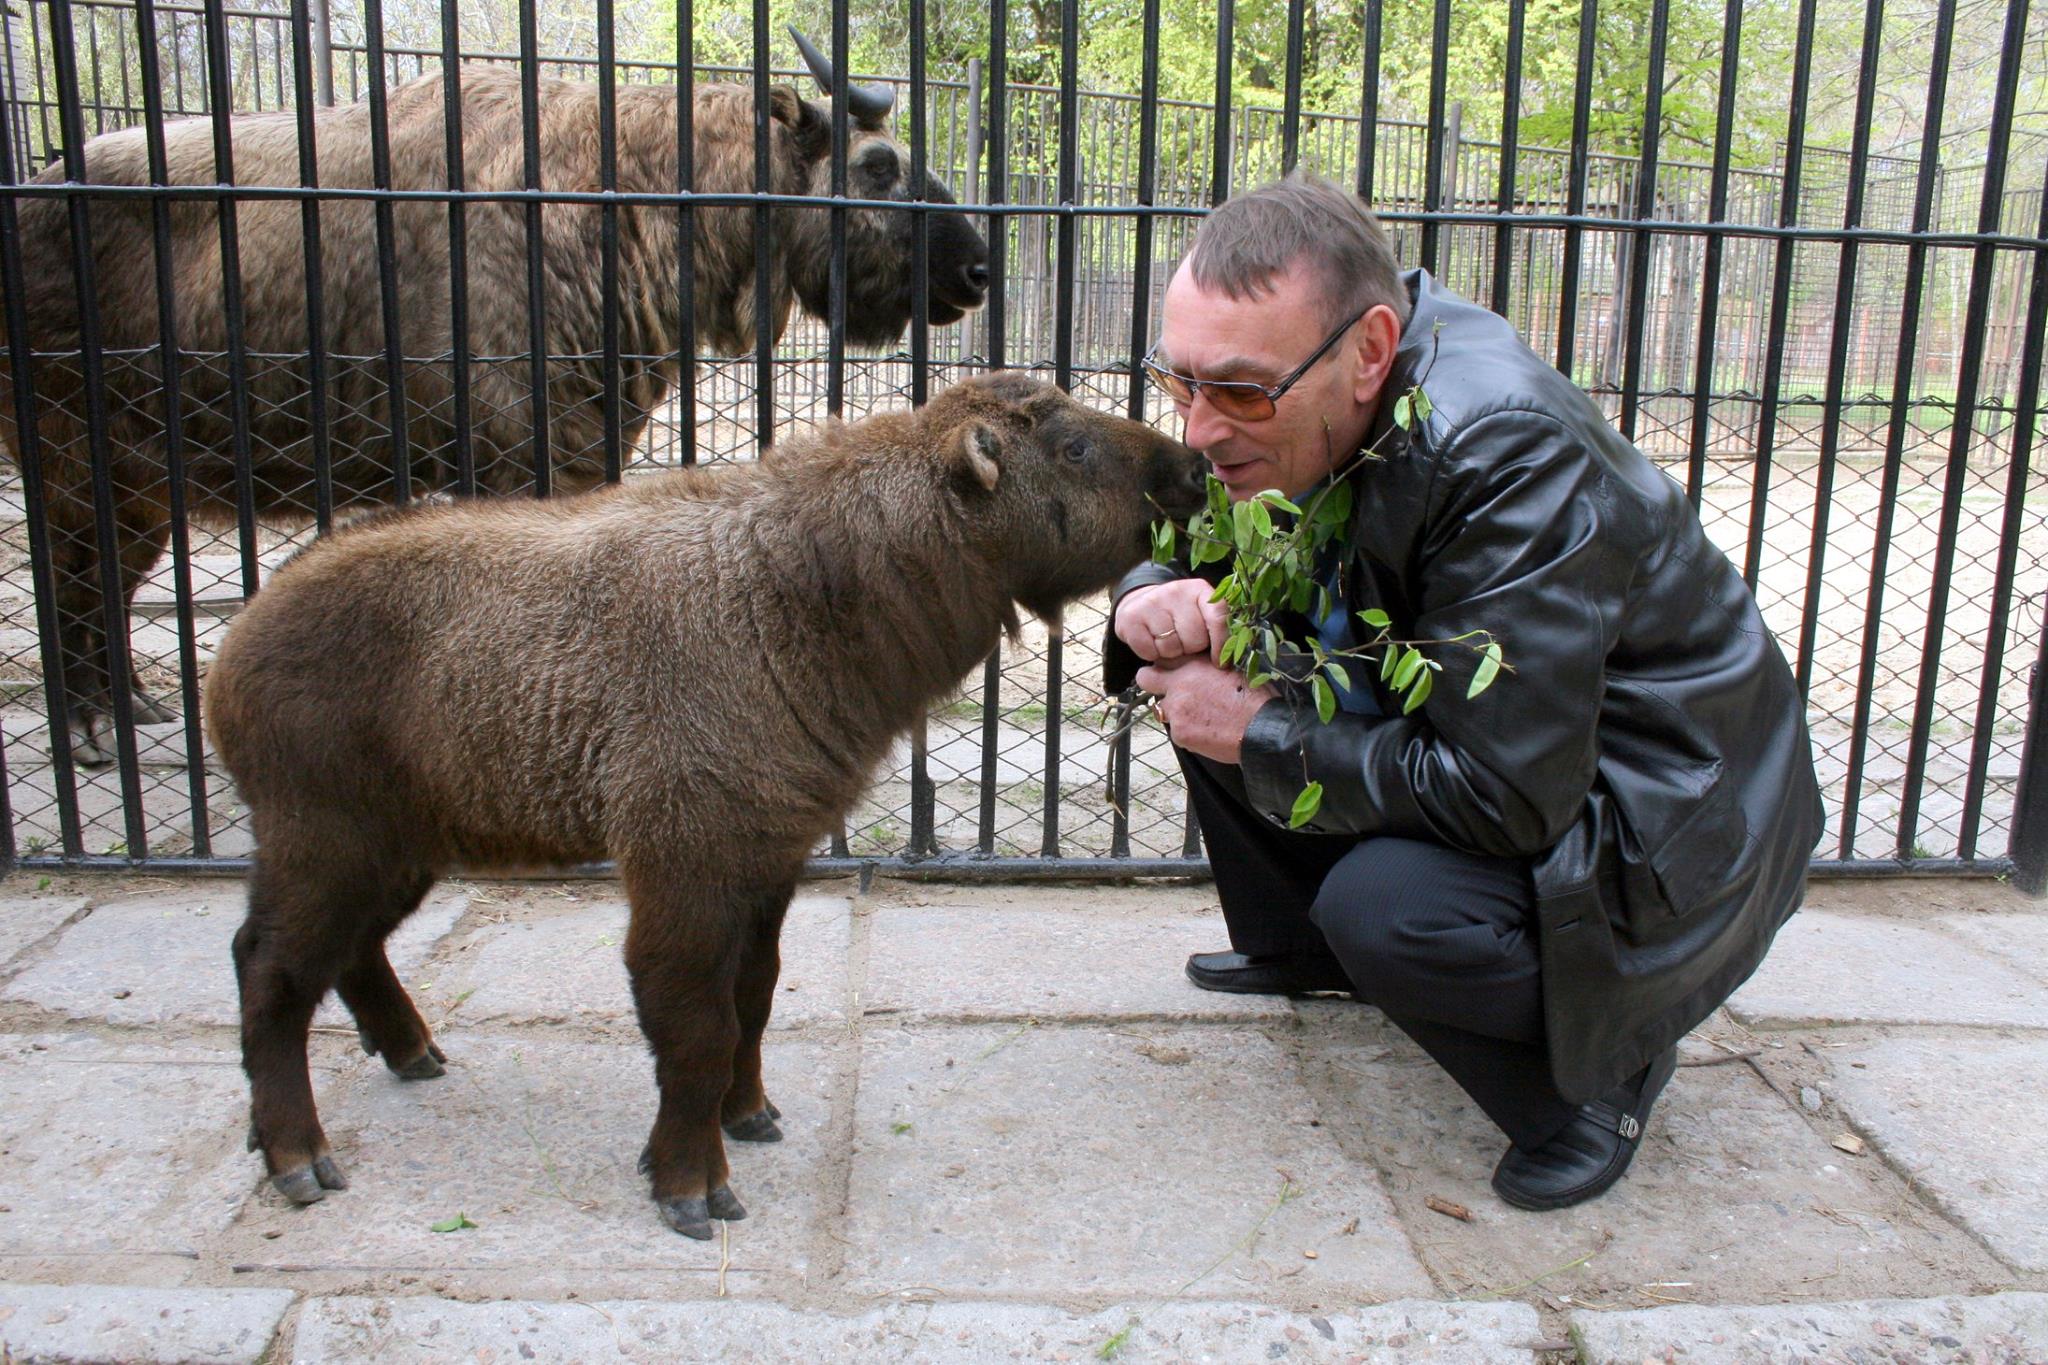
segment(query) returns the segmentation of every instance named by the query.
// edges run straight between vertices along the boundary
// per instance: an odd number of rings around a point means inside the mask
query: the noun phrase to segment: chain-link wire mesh
[[[1850,166],[1840,153],[1809,151],[1788,197],[1786,171],[1660,161],[1645,221],[1639,157],[1587,154],[1576,280],[1564,273],[1570,227],[1528,220],[1565,211],[1573,158],[1563,149],[1516,146],[1511,192],[1500,195],[1502,147],[1384,119],[1374,126],[1371,185],[1404,260],[1422,260],[1424,221],[1437,223],[1433,268],[1457,290],[1502,308],[1541,354],[1558,355],[1566,287],[1574,289],[1569,368],[1652,458],[1696,492],[1706,530],[1753,580],[1762,611],[1808,684],[1809,716],[1831,823],[1821,861],[1991,859],[2007,851],[2048,580],[2048,473],[2013,459],[2042,414],[2019,410],[2029,294],[2048,251],[2010,245],[1993,253],[1974,404],[1957,407],[1975,244],[1932,239],[1976,230],[1987,171],[1896,148],[1866,161],[1857,226],[1891,235],[1867,240],[1729,232],[1736,225],[1843,228]],[[903,743],[829,852],[883,859],[958,853],[1085,859],[1182,857],[1192,845],[1171,747],[1154,724],[1136,729],[1122,812],[1108,801],[1098,673],[1103,604],[1073,609],[1057,642],[1036,622]],[[1074,123],[1079,203],[1122,210],[1075,220],[1072,258],[1061,260],[1054,213],[990,217],[1005,272],[999,337],[988,311],[928,336],[931,392],[989,363],[1052,367],[1063,277],[1070,288],[1072,391],[1093,406],[1162,417],[1134,383],[1133,298],[1147,292],[1151,318],[1200,208],[1211,202],[1215,112],[1202,104],[1158,103],[1152,208],[1138,207],[1140,105],[1128,96],[1081,92]],[[54,762],[23,487],[13,476],[0,489],[0,742],[17,853],[32,860],[63,849],[68,803],[82,854],[164,859],[243,856],[250,844],[231,786],[212,764],[194,718],[137,727],[135,769],[77,768],[65,779]],[[184,591],[169,553],[147,572],[130,616],[129,643],[141,694],[174,709],[203,687],[204,667],[248,588],[315,533],[300,517],[233,527],[193,526]],[[931,81],[924,118],[932,171],[967,197],[1019,206],[1057,205],[1059,90],[1011,87],[1004,183],[984,184],[981,115],[965,81]],[[697,361],[692,428],[672,397],[654,408],[623,469],[633,479],[679,464],[756,458],[757,360],[705,356]],[[129,6],[82,0],[97,66],[81,74],[87,132],[129,125],[141,116]],[[59,125],[40,6],[6,21],[17,45],[10,107],[17,167],[41,164]],[[771,363],[776,434],[825,420],[832,378],[823,326],[808,319],[790,327]],[[247,15],[230,26],[238,109],[291,104],[291,28],[284,16]],[[174,111],[203,109],[204,43],[197,10],[162,5],[165,100]],[[1233,185],[1255,184],[1281,172],[1282,111],[1239,107],[1228,125]],[[910,401],[913,367],[901,353],[844,362],[844,415],[853,418]],[[1297,126],[1301,160],[1346,183],[1361,180],[1359,119],[1309,111]],[[2043,139],[2020,140],[1997,208],[2000,234],[2033,239],[2041,219]],[[339,98],[365,90],[369,67],[342,22],[334,50]],[[303,405],[287,378],[297,357],[252,358],[278,367],[252,404]],[[388,79],[438,74],[439,58],[424,50],[388,53]],[[53,555],[98,534],[90,515],[49,526]],[[36,356],[37,373],[82,380],[80,355]],[[381,405],[341,404],[330,420],[382,423]],[[545,74],[592,78],[588,57],[545,61]],[[620,64],[620,80],[672,80],[672,67]],[[262,504],[312,504],[311,486],[272,488]],[[224,388],[229,356],[185,357]],[[1139,222],[1153,234],[1150,280],[1137,277]],[[106,366],[160,366],[154,352],[105,356]],[[160,418],[114,410],[109,424],[124,431]],[[1849,299],[1839,308],[1844,252],[1854,250]],[[379,374],[383,356],[329,358]],[[1433,150],[1443,170],[1435,199],[1425,192]],[[1922,304],[1909,316],[1901,303],[1917,273]],[[1946,609],[1929,619],[1936,582],[1947,583]]]

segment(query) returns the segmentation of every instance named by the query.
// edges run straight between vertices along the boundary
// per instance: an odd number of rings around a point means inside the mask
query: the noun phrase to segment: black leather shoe
[[[1352,984],[1335,958],[1303,956],[1248,956],[1233,951],[1191,954],[1186,967],[1187,977],[1201,989],[1232,993],[1298,995],[1321,992],[1352,992]]]
[[[1525,1210],[1546,1211],[1572,1206],[1603,1193],[1622,1177],[1635,1154],[1655,1100],[1675,1070],[1677,1055],[1675,1045],[1636,1077],[1596,1101],[1583,1106],[1563,1130],[1534,1152],[1511,1146],[1497,1166],[1492,1178],[1493,1189],[1506,1203]]]

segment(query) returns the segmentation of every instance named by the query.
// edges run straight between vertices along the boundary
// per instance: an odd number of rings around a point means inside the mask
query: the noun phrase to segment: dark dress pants
[[[1552,1084],[1545,1039],[1529,860],[1465,853],[1440,844],[1390,837],[1356,839],[1289,832],[1249,807],[1239,769],[1177,750],[1212,865],[1232,946],[1245,955],[1335,955],[1362,1001],[1379,1008],[1443,1067],[1516,1146],[1534,1150],[1560,1131],[1576,1110]]]

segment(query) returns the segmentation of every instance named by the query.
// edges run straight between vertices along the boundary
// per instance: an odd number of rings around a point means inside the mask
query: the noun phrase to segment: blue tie
[[[1318,553],[1317,582],[1327,590],[1331,606],[1329,615],[1318,617],[1312,604],[1309,621],[1326,652],[1333,653],[1354,647],[1362,642],[1340,590],[1340,570],[1344,549],[1333,540]],[[1351,714],[1383,715],[1365,679],[1364,669],[1378,666],[1364,659],[1346,659],[1341,662],[1355,687],[1348,689],[1332,681],[1340,710]]]

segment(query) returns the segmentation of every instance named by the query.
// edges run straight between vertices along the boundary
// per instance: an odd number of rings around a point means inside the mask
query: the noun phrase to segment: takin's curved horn
[[[858,121],[865,123],[879,123],[893,108],[894,94],[888,87],[848,84],[848,111]],[[811,72],[829,97],[833,87],[834,67],[803,34],[791,27],[789,31]]]

